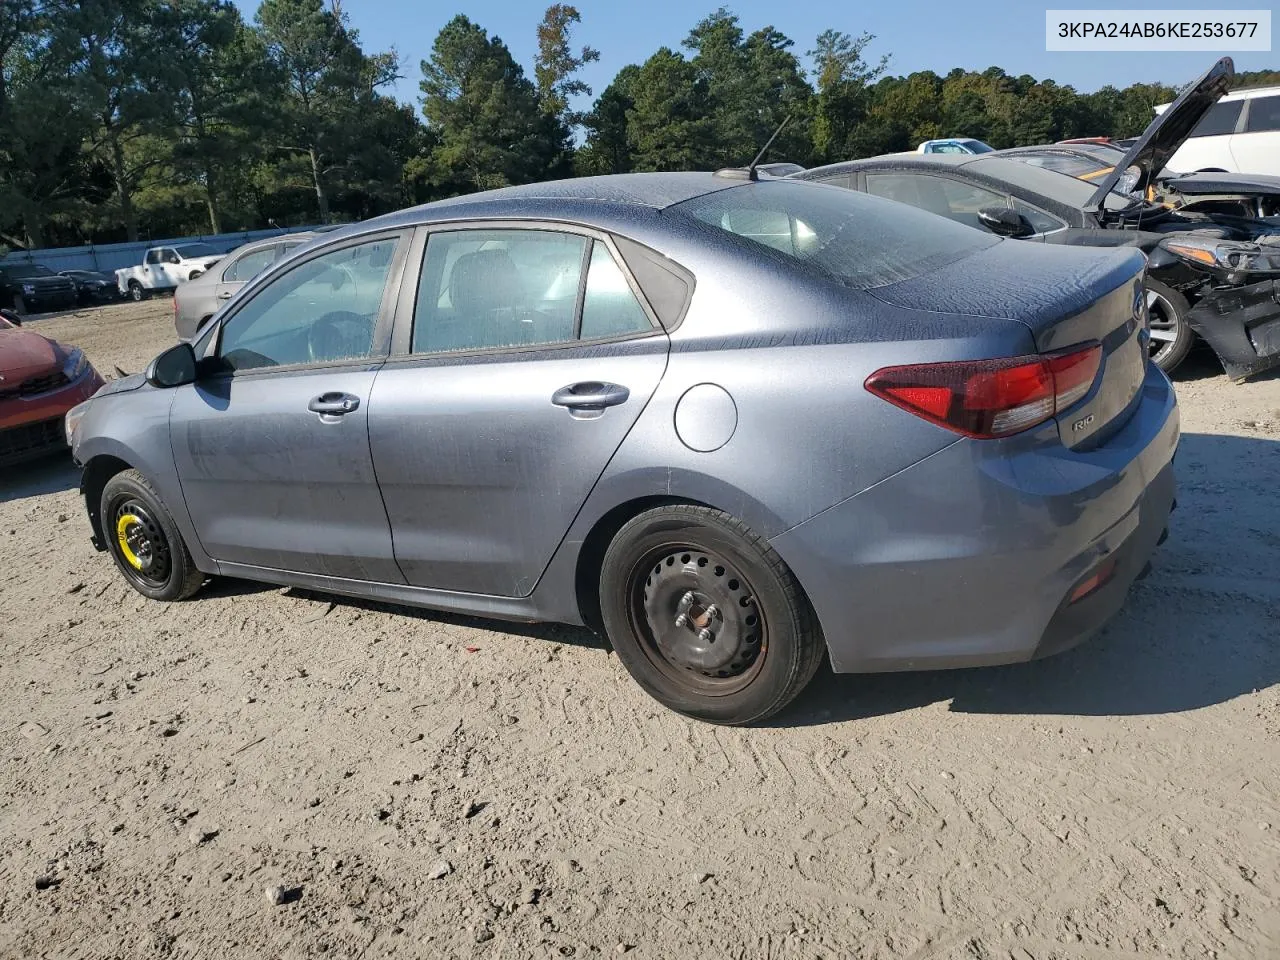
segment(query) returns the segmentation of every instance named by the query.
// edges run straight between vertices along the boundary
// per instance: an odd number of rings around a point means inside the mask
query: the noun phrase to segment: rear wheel
[[[1186,318],[1190,305],[1184,296],[1166,285],[1148,277],[1145,284],[1150,336],[1150,358],[1166,373],[1172,372],[1185,358],[1194,340],[1194,334],[1189,325]]]
[[[194,280],[203,275],[204,271],[202,270],[193,270],[189,275],[188,280]]]
[[[168,601],[185,599],[195,593],[204,581],[204,574],[197,569],[168,511],[149,482],[136,470],[128,470],[111,477],[102,491],[100,514],[108,550],[124,577],[135,590],[151,599]]]
[[[131,299],[135,302],[142,302],[146,297],[146,292],[140,283],[135,280],[130,280],[128,286],[129,294]]]
[[[784,708],[803,690],[819,666],[825,646],[814,615],[795,578],[769,544],[736,519],[712,508],[676,504],[647,511],[627,523],[616,535],[603,559],[599,601],[606,631],[620,660],[639,684],[659,702],[685,715],[712,722],[739,725],[763,720]]]

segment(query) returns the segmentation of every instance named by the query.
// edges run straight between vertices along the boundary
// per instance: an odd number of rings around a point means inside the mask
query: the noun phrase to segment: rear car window
[[[700,196],[669,208],[848,286],[865,289],[909,279],[998,243],[999,238],[908,206],[854,191],[800,182],[771,181],[755,183]]]
[[[1211,107],[1189,135],[1191,138],[1230,134],[1234,132],[1244,102],[1237,100],[1220,102]]]
[[[1246,132],[1264,132],[1280,130],[1280,96],[1270,96],[1253,99],[1250,103],[1248,117],[1246,123]]]

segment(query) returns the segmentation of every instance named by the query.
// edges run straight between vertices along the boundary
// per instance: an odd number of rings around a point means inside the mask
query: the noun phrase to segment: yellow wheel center
[[[121,553],[128,563],[137,570],[141,571],[143,567],[143,562],[129,542],[129,536],[142,526],[142,522],[139,517],[131,513],[126,513],[118,519],[116,528],[117,540]]]

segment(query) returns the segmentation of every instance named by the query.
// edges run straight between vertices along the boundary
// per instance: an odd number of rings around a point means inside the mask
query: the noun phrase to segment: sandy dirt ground
[[[721,729],[680,718],[648,700],[592,634],[559,626],[523,628],[231,582],[211,583],[194,601],[168,606],[140,599],[90,545],[75,472],[63,461],[5,472],[0,482],[0,957],[362,957],[937,958],[1256,958],[1280,956],[1280,513],[1280,378],[1232,386],[1209,355],[1195,355],[1178,378],[1185,434],[1178,462],[1180,501],[1171,536],[1120,617],[1094,642],[1051,660],[1007,668],[894,676],[821,676],[799,704],[766,729]],[[82,345],[102,371],[136,371],[173,336],[167,299],[36,321],[30,328]]]

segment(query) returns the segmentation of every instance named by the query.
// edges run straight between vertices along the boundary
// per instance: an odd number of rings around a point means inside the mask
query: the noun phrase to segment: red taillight
[[[947,429],[974,438],[998,438],[1026,430],[1053,417],[1087,395],[1096,377],[1102,360],[1102,346],[1095,344],[1048,355],[898,366],[879,369],[865,380],[866,389],[903,409]]]

